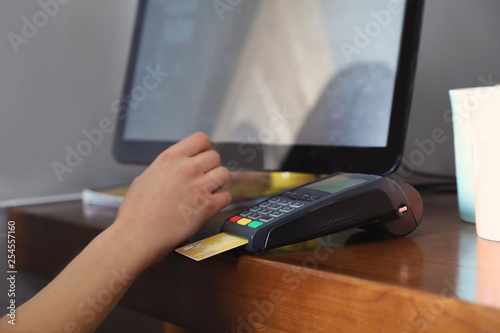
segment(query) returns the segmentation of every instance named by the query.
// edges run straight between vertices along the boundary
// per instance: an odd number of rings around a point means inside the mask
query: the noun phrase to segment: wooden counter
[[[416,332],[500,332],[500,243],[485,241],[477,238],[474,225],[459,221],[456,194],[428,193],[424,195],[424,217],[418,229],[407,238],[397,239],[382,238],[360,231],[350,231],[265,252],[261,255],[252,255],[237,249],[197,263],[174,252],[159,264],[146,271],[129,290],[121,304],[171,323],[199,332]],[[83,208],[81,202],[62,203],[22,207],[9,210],[9,219],[16,221],[17,269],[45,278],[53,278],[88,242],[113,221],[115,210]],[[201,238],[216,233],[221,221],[232,212],[222,212],[208,224],[195,238]]]

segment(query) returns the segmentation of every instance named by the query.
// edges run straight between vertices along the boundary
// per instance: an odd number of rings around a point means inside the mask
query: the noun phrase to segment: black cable
[[[406,168],[410,172],[415,175],[430,178],[436,178],[450,180],[456,181],[456,176],[454,175],[446,175],[431,173],[420,171],[414,169],[410,166],[403,162],[400,166]]]
[[[428,178],[435,179],[439,179],[440,181],[420,183],[414,183],[411,185],[419,191],[449,192],[457,192],[457,186],[456,179],[455,175],[446,175],[426,172],[415,170],[411,167],[405,163],[400,166],[405,168],[413,175]]]
[[[455,192],[457,191],[456,182],[436,182],[434,183],[428,183],[412,184],[412,186],[416,189],[421,192],[423,191],[444,192]]]

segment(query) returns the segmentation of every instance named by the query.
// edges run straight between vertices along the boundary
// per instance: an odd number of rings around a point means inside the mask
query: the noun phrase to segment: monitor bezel
[[[318,174],[329,174],[341,171],[386,175],[394,171],[399,165],[402,159],[408,123],[416,69],[424,4],[424,0],[406,0],[401,46],[399,54],[387,144],[385,147],[308,146],[304,145],[285,146],[281,147],[273,146],[278,151],[282,149],[288,151],[288,156],[278,168],[272,170],[263,168],[261,159],[257,158],[249,159],[242,151],[261,152],[265,145],[261,144],[256,145],[248,143],[218,143],[213,145],[215,149],[221,153],[222,163],[231,170],[257,170],[303,172]],[[113,150],[114,158],[120,162],[127,163],[150,164],[159,154],[177,141],[147,141],[125,140],[124,134],[127,118],[126,98],[122,97],[121,102],[117,108],[117,120]],[[137,13],[122,96],[130,96],[134,79],[134,72],[148,0],[140,0],[138,6]]]

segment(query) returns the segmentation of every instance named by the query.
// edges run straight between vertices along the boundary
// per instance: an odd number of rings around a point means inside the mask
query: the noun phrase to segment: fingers
[[[185,155],[191,157],[203,152],[211,149],[211,147],[208,136],[205,133],[197,132],[188,137],[183,140],[179,141],[177,144],[173,145],[170,149],[181,152]]]
[[[212,199],[216,208],[216,212],[223,208],[227,206],[231,203],[232,199],[231,195],[230,193],[226,191],[221,191],[223,192],[217,192],[213,194]]]
[[[181,169],[185,170],[184,175],[188,181],[197,179],[194,191],[193,198],[199,193],[213,204],[209,206],[215,207],[218,210],[228,205],[231,201],[231,195],[226,192],[219,192],[223,187],[229,183],[230,178],[230,174],[228,170],[220,165],[220,156],[216,151],[212,150],[208,137],[202,133],[195,133],[167,149],[162,155],[166,158],[162,161],[166,163],[172,163],[181,155],[188,158],[184,159]]]
[[[204,133],[198,132],[183,140],[178,143],[175,147],[173,145],[174,150],[182,151],[184,155],[191,158],[189,163],[195,166],[195,168],[203,173],[205,173],[213,169],[218,167],[220,164],[220,155],[216,151],[212,150],[208,137]]]
[[[230,203],[232,198],[229,192],[219,190],[228,183],[230,175],[228,170],[223,167],[218,167],[203,175],[199,182],[192,188],[191,195],[186,200],[187,205],[190,207],[189,219],[191,219],[195,216],[201,216],[204,222]]]
[[[190,164],[196,165],[202,173],[205,173],[219,166],[220,166],[220,156],[216,151],[212,150],[208,150],[201,153],[191,158]]]
[[[217,192],[222,188],[229,183],[230,177],[230,173],[225,167],[219,166],[206,173],[205,178],[206,185],[205,188],[211,193]]]

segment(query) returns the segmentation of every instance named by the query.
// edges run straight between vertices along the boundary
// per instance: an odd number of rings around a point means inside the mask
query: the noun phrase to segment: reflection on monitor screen
[[[236,2],[234,6],[225,2],[194,0],[148,0],[144,10],[133,70],[129,84],[131,97],[122,136],[124,140],[162,142],[177,141],[197,131],[207,132],[213,143],[246,143],[278,147],[298,145],[314,146],[361,147],[387,147],[405,13],[406,0],[257,0]],[[145,94],[132,88],[144,86],[144,78],[155,71],[169,74]],[[263,168],[276,168],[280,161],[273,161],[273,156],[281,161],[287,157],[269,147]]]

